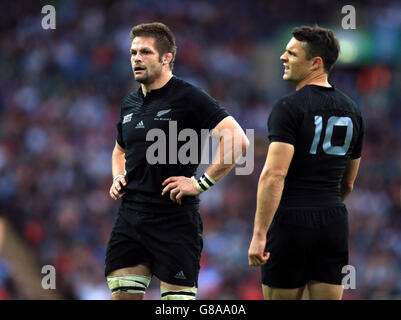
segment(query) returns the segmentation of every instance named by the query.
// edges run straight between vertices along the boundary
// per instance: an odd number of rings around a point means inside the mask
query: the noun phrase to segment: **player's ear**
[[[312,60],[312,66],[311,64],[312,71],[316,71],[317,70],[321,67],[324,68],[324,64],[322,58],[318,56],[316,57],[314,57],[310,60]]]
[[[162,64],[165,65],[169,65],[173,57],[172,53],[168,52],[164,54],[162,60]]]

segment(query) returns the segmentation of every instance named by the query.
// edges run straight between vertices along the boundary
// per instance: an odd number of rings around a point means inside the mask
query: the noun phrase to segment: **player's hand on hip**
[[[124,188],[127,184],[127,183],[124,176],[120,175],[117,179],[114,180],[109,192],[110,195],[112,199],[116,200],[122,197],[125,193],[124,191],[123,193],[123,186]]]
[[[197,195],[201,192],[196,188],[192,179],[182,176],[174,176],[166,179],[161,185],[165,187],[162,192],[162,196],[163,196],[170,191],[170,199],[174,202],[176,202],[181,205],[182,204],[181,200],[183,196],[192,196]]]
[[[270,252],[265,252],[266,241],[266,237],[255,237],[255,235],[252,239],[248,252],[248,261],[250,266],[260,266],[266,263],[270,256]]]

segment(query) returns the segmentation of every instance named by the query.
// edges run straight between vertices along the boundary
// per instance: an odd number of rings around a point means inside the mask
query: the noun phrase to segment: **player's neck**
[[[329,83],[327,73],[323,72],[323,73],[316,74],[312,73],[303,79],[303,80],[296,84],[296,89],[297,91],[307,85],[314,85],[326,87],[332,87]]]
[[[149,84],[141,84],[142,92],[145,97],[150,91],[162,88],[171,78],[173,75],[171,69],[170,71],[162,72],[162,74],[156,80]]]

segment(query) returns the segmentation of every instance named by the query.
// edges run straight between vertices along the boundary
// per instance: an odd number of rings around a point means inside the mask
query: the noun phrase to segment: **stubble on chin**
[[[147,84],[151,81],[148,80],[150,80],[148,75],[146,73],[146,75],[138,77],[136,77],[134,76],[136,81],[142,84]]]

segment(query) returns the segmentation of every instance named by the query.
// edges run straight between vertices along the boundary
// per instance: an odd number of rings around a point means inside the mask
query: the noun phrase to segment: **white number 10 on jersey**
[[[353,132],[353,123],[350,117],[342,117],[332,116],[328,119],[322,148],[325,153],[331,155],[339,155],[341,156],[346,154],[349,148],[350,144],[352,140]],[[311,148],[310,149],[310,154],[316,154],[318,144],[321,139],[321,135],[323,124],[322,125],[323,120],[322,116],[314,116],[315,129],[315,133]],[[346,127],[346,133],[343,145],[341,146],[332,146],[331,140],[333,133],[334,126],[342,126]]]

